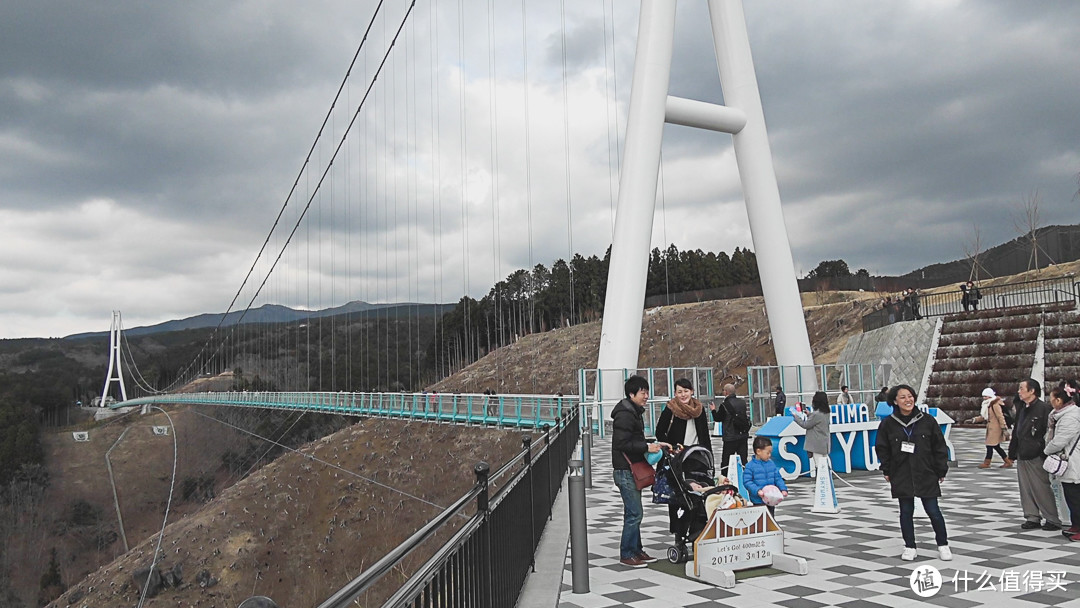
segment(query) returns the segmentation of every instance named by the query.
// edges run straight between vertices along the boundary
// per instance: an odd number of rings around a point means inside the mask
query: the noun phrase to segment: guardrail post
[[[591,469],[591,445],[592,441],[591,422],[587,421],[587,425],[584,430],[582,437],[583,459],[583,474],[584,486],[587,488],[592,488]]]
[[[582,472],[585,467],[583,462],[579,460],[571,460],[568,480],[572,575],[572,589],[574,594],[590,593],[586,500],[586,480]]]
[[[486,462],[481,461],[474,466],[474,473],[476,477],[476,482],[480,490],[477,496],[477,513],[482,515],[483,519],[479,532],[482,536],[480,542],[483,554],[481,562],[479,587],[480,599],[479,606],[488,607],[493,605],[493,595],[492,588],[493,554],[491,544],[492,533],[490,528],[489,509],[489,494],[488,487],[490,468]]]
[[[526,474],[527,478],[526,482],[529,489],[529,511],[530,547],[535,547],[536,543],[535,523],[534,478],[531,469],[531,447],[532,439],[530,435],[523,435],[522,439],[523,455],[523,469],[528,471]],[[535,572],[535,559],[534,555],[530,557],[530,569]]]
[[[549,522],[551,518],[550,506],[552,503],[551,489],[552,459],[549,453],[545,459],[546,465],[546,469],[544,478],[545,496],[546,500],[545,505],[549,512]],[[545,447],[549,449],[551,441],[550,425],[544,424],[542,428],[544,433]]]
[[[489,510],[488,477],[490,473],[490,466],[485,462],[481,461],[474,466],[474,473],[477,479],[476,483],[480,488],[480,492],[477,497],[477,511],[486,514]]]

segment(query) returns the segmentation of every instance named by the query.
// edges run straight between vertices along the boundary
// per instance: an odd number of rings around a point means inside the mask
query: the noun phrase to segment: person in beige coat
[[[981,392],[983,399],[979,417],[973,418],[973,422],[986,423],[986,435],[985,442],[986,452],[984,462],[977,467],[983,469],[990,468],[994,451],[1001,456],[1004,462],[1000,468],[1009,468],[1013,466],[1013,461],[1009,459],[1006,453],[1001,447],[1001,443],[1009,440],[1009,430],[1002,409],[1005,401],[998,397],[993,389],[988,387]]]

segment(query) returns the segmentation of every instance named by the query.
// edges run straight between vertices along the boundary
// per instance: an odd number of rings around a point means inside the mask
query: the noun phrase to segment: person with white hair
[[[1003,412],[1004,402],[991,387],[987,387],[982,392],[982,401],[979,415],[971,420],[977,423],[986,423],[986,432],[984,445],[986,449],[985,459],[977,468],[986,469],[991,467],[993,455],[995,451],[1004,461],[1000,468],[1011,468],[1014,464],[1001,446],[1001,442],[1010,440],[1009,428]]]

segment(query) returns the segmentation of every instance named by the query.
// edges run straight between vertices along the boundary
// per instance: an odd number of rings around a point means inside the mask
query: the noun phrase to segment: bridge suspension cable
[[[307,459],[314,461],[349,475],[430,506],[443,510],[445,507],[405,491],[360,474],[325,460],[318,458],[314,454],[306,453],[243,428],[205,414],[193,409],[195,414],[256,438],[291,452],[296,453]]]
[[[575,262],[577,164],[584,158],[570,124],[579,99],[575,32],[569,30],[577,5],[480,2],[414,2],[376,4],[355,52],[267,234],[227,306],[189,364],[149,382],[141,376],[137,383],[143,392],[167,392],[197,377],[232,372],[238,383],[263,389],[340,390],[393,390],[424,387],[493,352],[494,374],[477,381],[476,389],[504,387],[503,347],[524,335],[582,321],[600,305],[594,284],[585,289],[580,281],[597,270]],[[616,6],[602,0],[602,52],[605,77],[596,111],[607,112],[609,200],[619,153],[617,80],[614,75]],[[558,28],[558,56],[539,53],[535,22],[551,23],[552,42]],[[558,232],[565,220],[566,267],[541,268],[541,258],[563,250]],[[492,287],[484,298],[476,294],[480,267],[492,268]],[[278,304],[300,311],[285,323],[268,314]],[[503,277],[504,265],[527,258],[527,267]],[[344,302],[373,302],[373,307],[334,309]],[[540,298],[558,280],[558,302]],[[453,315],[441,318],[445,301],[459,303]],[[434,308],[422,310],[416,303],[433,294]],[[426,18],[415,15],[418,5],[428,10]]]

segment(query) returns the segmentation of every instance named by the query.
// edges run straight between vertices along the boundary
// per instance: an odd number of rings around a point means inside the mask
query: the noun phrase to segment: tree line
[[[609,246],[603,257],[575,254],[568,263],[563,259],[556,260],[550,268],[538,263],[532,270],[518,269],[494,285],[488,294],[478,300],[468,296],[463,297],[452,310],[442,317],[426,358],[436,366],[436,377],[448,376],[494,349],[512,343],[522,336],[599,319],[603,313],[611,251]],[[732,254],[705,252],[700,249],[681,251],[673,244],[664,250],[655,248],[651,251],[646,286],[646,296],[759,283],[759,278],[755,254],[748,249],[736,248]]]

